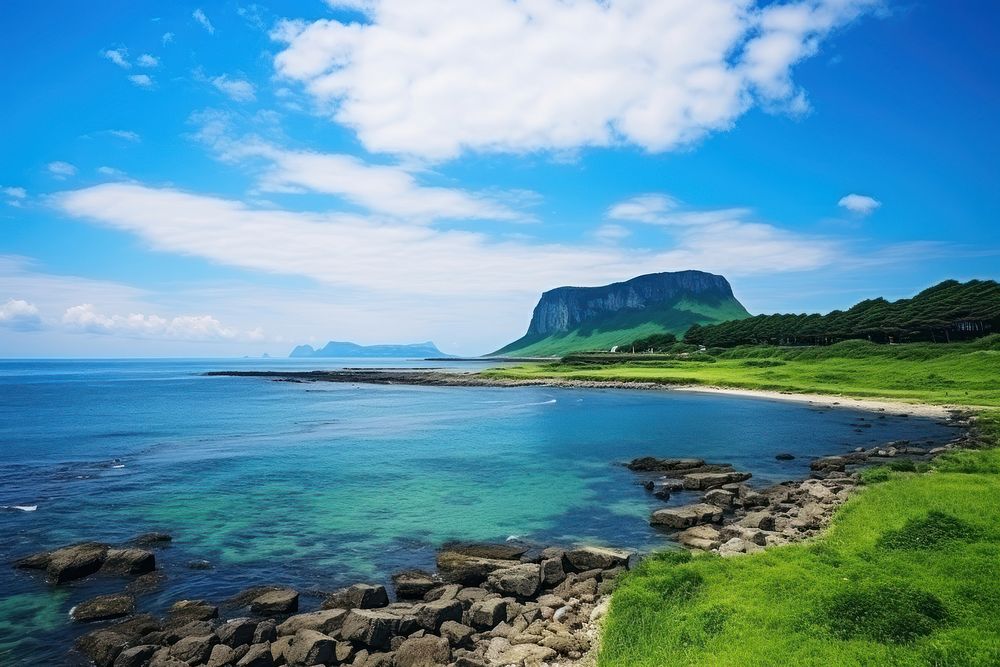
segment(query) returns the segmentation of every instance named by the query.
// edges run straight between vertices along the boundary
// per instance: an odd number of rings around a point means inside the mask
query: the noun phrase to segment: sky
[[[347,340],[365,344],[434,341],[445,353],[485,354],[523,335],[540,292],[563,285],[600,285],[652,272],[697,269],[723,274],[750,312],[827,312],[870,297],[904,298],[944,279],[998,278],[1000,263],[1000,131],[1000,57],[993,41],[1000,23],[999,3],[870,0],[286,0],[282,2],[109,0],[97,2],[6,0],[0,6],[0,296],[0,357],[121,357],[286,355],[295,344]]]

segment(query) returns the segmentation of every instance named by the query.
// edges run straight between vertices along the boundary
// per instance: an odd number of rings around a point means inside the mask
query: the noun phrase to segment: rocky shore
[[[384,586],[360,583],[326,595],[320,609],[301,613],[299,592],[280,586],[255,587],[219,604],[203,600],[177,600],[163,617],[137,612],[135,597],[127,591],[140,579],[155,574],[155,546],[170,540],[168,535],[150,534],[120,548],[91,541],[21,558],[15,567],[43,571],[51,583],[59,584],[101,574],[134,578],[123,593],[97,596],[72,608],[71,617],[78,623],[112,622],[79,637],[75,649],[98,667],[307,667],[315,665],[351,665],[359,667],[480,667],[590,664],[589,655],[615,579],[629,567],[631,552],[597,547],[539,549],[510,544],[446,544],[437,555],[437,572],[405,571],[392,576],[394,600]]]

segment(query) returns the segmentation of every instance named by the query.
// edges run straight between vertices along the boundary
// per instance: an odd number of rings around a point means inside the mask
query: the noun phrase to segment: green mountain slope
[[[537,306],[526,335],[495,352],[495,356],[561,356],[572,352],[606,350],[656,333],[672,333],[680,337],[694,324],[703,325],[750,317],[746,310],[733,295],[727,281],[720,276],[694,271],[638,277],[627,282],[596,288],[561,288],[545,293]]]

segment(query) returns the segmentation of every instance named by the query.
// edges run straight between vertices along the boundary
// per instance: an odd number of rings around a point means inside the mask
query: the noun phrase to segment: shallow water
[[[139,609],[157,611],[181,597],[221,600],[252,584],[281,583],[317,593],[302,605],[316,606],[319,592],[362,580],[385,583],[392,572],[407,567],[433,568],[435,547],[449,539],[502,540],[512,536],[542,543],[601,543],[647,549],[667,544],[664,536],[647,525],[650,510],[663,505],[635,484],[636,477],[617,463],[639,456],[698,456],[754,472],[753,483],[761,485],[806,475],[809,458],[898,439],[946,439],[953,431],[932,421],[741,397],[662,392],[584,389],[423,387],[283,383],[258,378],[200,377],[201,371],[240,368],[303,369],[386,365],[386,360],[310,360],[0,361],[0,507],[0,642],[0,664],[62,664],[73,637],[88,628],[70,626],[66,612],[82,599],[124,587],[122,580],[96,579],[56,588],[5,565],[18,556],[80,540],[122,541],[148,530],[168,531],[175,541],[156,556],[167,577],[160,590],[139,597]],[[193,558],[211,561],[213,570],[187,569]],[[778,462],[775,453],[794,452],[795,461]],[[669,504],[691,502],[696,496],[677,494]]]

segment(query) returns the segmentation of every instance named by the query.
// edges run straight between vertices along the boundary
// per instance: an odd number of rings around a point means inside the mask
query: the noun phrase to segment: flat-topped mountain
[[[749,313],[735,297],[727,280],[722,276],[700,271],[691,270],[643,275],[626,281],[598,287],[560,287],[544,293],[535,308],[526,334],[520,339],[497,351],[494,355],[553,356],[579,351],[606,350],[653,334],[666,333],[681,335],[693,324],[710,324],[749,317]]]
[[[451,356],[442,352],[430,341],[422,343],[394,345],[369,345],[365,346],[350,342],[331,341],[318,350],[309,345],[300,345],[293,349],[289,356],[293,358],[322,357],[338,357],[342,358],[359,357],[409,358],[437,358]]]

